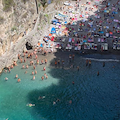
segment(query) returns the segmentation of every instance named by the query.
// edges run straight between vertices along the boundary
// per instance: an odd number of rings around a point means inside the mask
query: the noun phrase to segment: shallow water
[[[119,120],[120,118],[120,95],[119,97],[120,91],[120,62],[114,61],[105,61],[105,67],[102,66],[102,61],[98,61],[92,60],[92,64],[90,67],[86,67],[84,59],[89,58],[93,58],[92,55],[88,56],[89,55],[82,57],[76,55],[75,64],[76,66],[79,65],[81,69],[77,72],[76,67],[71,69],[66,68],[64,69],[60,68],[56,68],[48,66],[45,72],[42,69],[44,65],[38,65],[36,69],[38,72],[34,81],[33,82],[31,72],[34,71],[32,66],[30,66],[27,74],[23,73],[27,70],[25,69],[21,69],[24,63],[20,64],[13,69],[12,69],[11,73],[7,73],[3,72],[0,77],[0,119],[10,118],[8,120]],[[48,75],[48,79],[41,80],[41,76],[46,72]],[[21,82],[17,84],[17,79],[14,78],[17,73],[20,79],[21,77]],[[108,59],[117,59],[119,56],[109,56]],[[25,106],[29,103],[36,104],[32,107]],[[45,96],[45,98],[37,100],[39,96]],[[96,57],[95,60],[102,57],[98,55],[94,55]],[[4,78],[7,76],[9,80],[5,82]],[[97,77],[97,71],[101,74]],[[72,81],[76,82],[73,86]],[[107,59],[103,56],[102,59]],[[56,103],[53,106],[53,101]],[[59,99],[59,101],[56,100]],[[72,103],[69,102],[72,101]]]

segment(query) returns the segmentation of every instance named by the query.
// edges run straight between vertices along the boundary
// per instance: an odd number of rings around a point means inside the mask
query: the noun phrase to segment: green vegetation
[[[50,16],[48,14],[44,14],[46,15],[44,16],[48,18]]]
[[[4,7],[3,8],[4,12],[5,10],[6,12],[11,10],[11,6],[14,6],[14,1],[12,0],[2,0],[3,5]]]
[[[24,4],[28,1],[30,0],[23,0],[21,1],[25,3]]]
[[[17,27],[15,26],[11,28],[11,31],[17,30]]]
[[[1,15],[0,17],[0,23],[1,25],[4,21],[4,19]]]

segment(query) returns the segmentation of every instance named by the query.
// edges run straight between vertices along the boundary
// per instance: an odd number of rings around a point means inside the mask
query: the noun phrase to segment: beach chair
[[[64,39],[63,37],[62,42],[65,42],[65,38]]]
[[[69,41],[67,42],[71,43],[72,39],[73,38],[69,38]]]
[[[77,45],[74,49],[76,52],[78,49]]]
[[[94,50],[97,50],[97,44],[94,44]]]

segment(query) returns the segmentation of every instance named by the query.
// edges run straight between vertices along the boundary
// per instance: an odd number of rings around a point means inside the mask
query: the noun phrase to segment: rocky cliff
[[[47,6],[45,3],[44,9],[40,1],[40,0],[0,0],[0,55],[1,57],[4,53],[9,54],[10,48],[11,50],[16,41],[20,39],[30,31],[33,29],[36,22],[37,17],[40,16],[40,20],[37,29],[41,35],[43,35],[43,28],[48,28],[48,24],[50,23],[50,20],[53,15],[56,12],[51,12],[60,8],[57,6],[60,6],[62,2],[58,1],[59,0],[54,0],[54,2],[51,2],[53,3]],[[36,5],[36,1],[37,1],[37,8]],[[38,13],[40,14],[37,14]]]
[[[9,51],[14,43],[19,39],[25,34],[32,29],[34,25],[34,21],[36,18],[37,17],[36,6],[35,2],[33,0],[29,0],[29,2],[24,3],[24,1],[20,0],[11,0],[9,1],[13,3],[5,2],[9,0],[0,0],[0,55],[3,55],[4,53]]]
[[[16,62],[18,53],[20,53],[24,50],[26,41],[27,42],[28,40],[33,46],[37,44],[38,40],[41,40],[43,36],[49,33],[50,23],[51,20],[57,11],[59,11],[60,7],[62,4],[63,3],[57,0],[48,5],[44,4],[46,5],[43,7],[40,2],[40,0],[37,0],[37,8],[36,5],[36,0],[0,0],[0,72],[2,72],[2,68],[10,66],[13,62],[15,60]]]

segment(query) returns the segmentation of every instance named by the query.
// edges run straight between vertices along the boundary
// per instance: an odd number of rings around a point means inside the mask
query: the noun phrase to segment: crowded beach
[[[18,59],[19,59],[21,63],[25,63],[27,58],[33,58],[37,61],[31,60],[30,62],[30,66],[34,65],[33,66],[34,70],[36,69],[35,65],[43,64],[47,65],[47,61],[46,57],[44,61],[42,58],[41,63],[39,63],[38,54],[46,56],[49,53],[53,53],[57,51],[57,50],[62,51],[69,51],[76,52],[84,54],[86,52],[92,51],[92,54],[94,51],[98,52],[102,52],[112,50],[112,51],[116,51],[116,49],[119,53],[120,45],[120,37],[119,33],[120,25],[119,17],[120,7],[119,9],[120,1],[118,0],[115,2],[117,3],[113,3],[113,1],[103,0],[104,1],[97,0],[86,2],[84,3],[80,0],[76,2],[74,2],[66,1],[62,7],[61,6],[61,11],[58,11],[52,20],[49,34],[44,36],[43,40],[38,40],[38,45],[29,48],[33,50],[28,50],[24,51],[23,56],[25,58],[21,58],[21,55],[18,54]],[[10,72],[10,68],[11,69],[18,64],[14,61],[12,66],[8,67],[8,71]],[[43,80],[48,78],[47,74],[46,73],[40,78]],[[33,74],[37,74],[37,71],[33,71],[32,70],[33,80],[35,80],[35,75]],[[22,68],[24,69],[28,69],[29,65],[23,65]],[[60,60],[55,61],[55,66],[58,64],[59,67]],[[19,79],[16,81],[20,82],[21,81],[18,77],[18,75],[14,76]],[[61,60],[62,66],[64,65],[64,60]],[[44,65],[43,70],[44,72],[46,68]],[[4,80],[8,80],[7,76]],[[7,70],[4,71],[7,72]],[[71,56],[70,54],[69,57]]]
[[[96,0],[83,3],[80,0],[76,2],[64,2],[64,4],[62,8],[61,6],[61,11],[58,11],[51,22],[52,24],[51,26],[49,35],[44,36],[43,40],[38,42],[38,47],[40,47],[40,50],[44,45],[44,48],[47,48],[47,50],[53,52],[55,47],[56,48],[63,51],[78,51],[79,53],[92,52],[100,52],[104,53],[105,51],[109,51],[115,53],[117,50],[119,54],[120,46],[120,34],[119,36],[120,31],[120,27],[119,14],[120,10],[119,5],[120,5],[120,1],[118,0],[114,3],[112,2],[114,1],[102,0],[104,1]]]

